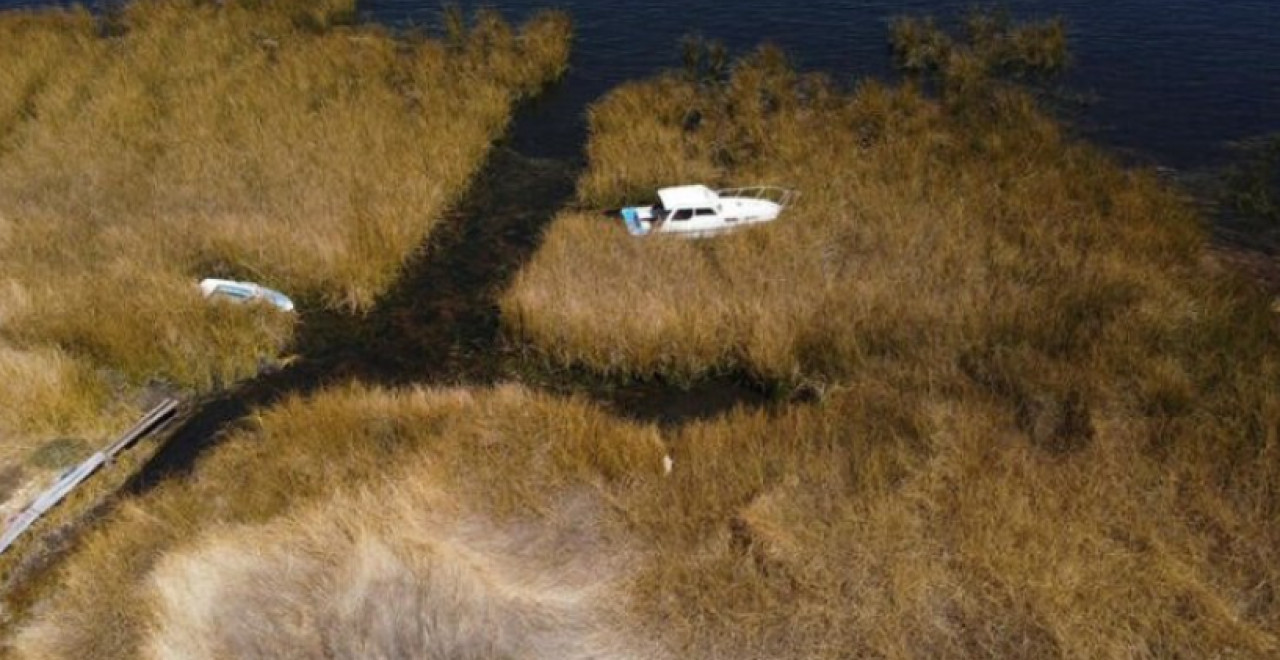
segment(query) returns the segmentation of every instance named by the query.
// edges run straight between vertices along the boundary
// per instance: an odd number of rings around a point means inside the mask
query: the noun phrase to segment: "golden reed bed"
[[[117,507],[38,594],[13,644],[21,657],[335,656],[700,658],[989,657],[1274,657],[1280,632],[1280,406],[1276,332],[1264,298],[1204,257],[1198,219],[1174,191],[1065,135],[1025,92],[1004,82],[1006,63],[976,29],[972,40],[925,34],[939,95],[868,81],[849,93],[791,69],[769,49],[736,63],[729,78],[667,76],[618,88],[592,110],[591,163],[579,185],[585,205],[607,207],[671,181],[783,180],[805,189],[804,203],[768,227],[705,243],[634,239],[597,216],[566,212],[502,302],[509,330],[533,344],[550,364],[677,380],[732,369],[782,389],[807,387],[815,400],[669,429],[619,420],[594,406],[509,386],[473,389],[339,387],[268,409],[210,453],[187,482],[172,482]]]
[[[315,306],[368,308],[466,185],[509,119],[514,103],[564,72],[571,29],[563,14],[543,13],[517,30],[489,11],[455,31],[448,43],[351,23],[353,2],[202,2],[139,0],[100,17],[77,9],[0,12],[0,401],[0,462],[19,462],[42,442],[62,435],[100,440],[137,413],[137,391],[151,381],[204,392],[252,374],[289,342],[294,320],[266,309],[207,304],[197,293],[194,282],[209,275],[261,280]]]

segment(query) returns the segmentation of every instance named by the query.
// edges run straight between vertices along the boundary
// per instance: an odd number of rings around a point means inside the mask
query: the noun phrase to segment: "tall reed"
[[[805,195],[772,224],[708,241],[631,237],[615,222],[587,212],[564,212],[501,303],[508,330],[550,363],[631,378],[693,379],[718,371],[736,372],[768,385],[811,390],[822,401],[814,410],[707,425],[680,438],[675,458],[679,483],[645,508],[661,523],[636,533],[663,548],[638,586],[649,631],[674,630],[679,655],[712,657],[971,656],[1095,657],[1233,654],[1265,658],[1278,649],[1274,601],[1280,452],[1280,367],[1275,320],[1258,288],[1205,253],[1202,221],[1185,198],[1145,170],[1125,170],[1106,154],[1069,136],[1006,71],[981,38],[948,34],[925,21],[899,24],[919,27],[916,61],[942,57],[935,84],[863,82],[851,93],[789,67],[782,53],[766,48],[735,63],[726,82],[672,74],[619,87],[591,109],[588,170],[579,182],[581,203],[597,209],[647,201],[656,187],[689,183],[791,185]],[[1044,36],[1053,53],[1060,24],[1001,33]],[[1000,47],[1035,51],[1017,39]]]
[[[190,480],[170,482],[112,512],[32,601],[14,647],[24,657],[180,655],[190,649],[334,656],[358,642],[366,654],[396,643],[430,658],[515,648],[534,655],[559,642],[562,656],[763,658],[926,657],[1274,657],[1280,650],[1280,338],[1262,295],[1205,255],[1199,222],[1187,203],[1148,172],[1124,170],[1099,151],[1070,139],[1025,93],[1002,84],[982,85],[980,102],[939,102],[913,87],[867,82],[850,94],[790,69],[778,52],[765,50],[737,64],[727,82],[674,76],[622,86],[592,110],[591,165],[579,184],[584,202],[610,207],[663,183],[771,180],[801,186],[805,200],[772,225],[705,242],[631,238],[616,223],[582,213],[564,213],[503,303],[509,325],[553,360],[616,373],[677,379],[726,368],[814,390],[812,400],[670,428],[619,420],[595,406],[508,386],[474,390],[336,388],[261,411],[203,460]],[[583,587],[583,574],[600,576],[595,592]]]
[[[66,380],[65,404],[42,394],[14,392],[23,409],[0,418],[0,438],[91,429],[80,412],[50,426],[58,409],[85,411],[132,398],[105,385],[123,380],[128,391],[154,380],[205,391],[247,376],[286,347],[294,320],[266,309],[211,305],[200,299],[194,283],[206,276],[248,278],[285,291],[309,308],[321,306],[369,309],[481,165],[490,143],[504,130],[514,103],[564,71],[570,30],[565,15],[543,12],[516,30],[492,12],[481,12],[466,24],[465,42],[458,50],[422,37],[393,35],[382,27],[355,25],[353,2],[201,2],[182,0],[138,0],[97,18],[80,9],[0,14],[0,346],[1,369],[30,369],[41,354],[74,361],[84,388]]]

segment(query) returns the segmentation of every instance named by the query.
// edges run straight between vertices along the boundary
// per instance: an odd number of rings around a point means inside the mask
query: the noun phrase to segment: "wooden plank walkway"
[[[0,553],[5,552],[24,532],[50,509],[54,507],[102,466],[140,439],[159,430],[175,417],[178,407],[178,400],[167,398],[147,413],[131,428],[104,449],[95,453],[73,468],[64,473],[53,485],[37,496],[27,508],[13,518],[0,538]]]

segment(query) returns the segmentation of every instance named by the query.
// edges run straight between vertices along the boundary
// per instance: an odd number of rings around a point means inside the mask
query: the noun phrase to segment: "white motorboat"
[[[239,303],[244,303],[256,301],[263,301],[285,312],[292,312],[295,308],[293,301],[280,292],[251,282],[244,282],[209,278],[201,281],[199,285],[203,296],[208,299],[221,299]]]
[[[659,189],[659,202],[652,205],[621,208],[620,213],[630,234],[637,236],[656,234],[675,234],[692,238],[706,237],[773,220],[799,196],[797,191],[771,186],[760,186],[715,190],[703,185],[687,185]]]

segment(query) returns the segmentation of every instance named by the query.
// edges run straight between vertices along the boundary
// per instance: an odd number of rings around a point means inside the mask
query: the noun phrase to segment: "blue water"
[[[1280,130],[1280,0],[1011,0],[1001,3],[1022,19],[1063,15],[1069,26],[1074,65],[1064,84],[1092,101],[1073,119],[1081,132],[1120,151],[1176,167],[1200,167],[1222,158],[1229,142]],[[826,71],[840,81],[850,82],[862,76],[891,76],[885,34],[889,18],[906,12],[956,16],[975,3],[971,0],[809,0],[802,2],[747,0],[731,3],[698,0],[631,2],[615,0],[553,0],[575,17],[578,38],[569,77],[532,109],[538,130],[517,147],[536,154],[559,155],[574,153],[583,136],[581,118],[584,105],[619,82],[679,65],[679,37],[692,32],[720,40],[739,53],[767,40],[782,46],[802,68]],[[439,25],[440,0],[362,0],[360,7],[365,18],[396,24]],[[491,6],[516,19],[552,2],[548,0],[489,0],[459,3],[464,7]],[[0,8],[45,4],[40,0],[0,0]]]

